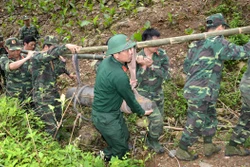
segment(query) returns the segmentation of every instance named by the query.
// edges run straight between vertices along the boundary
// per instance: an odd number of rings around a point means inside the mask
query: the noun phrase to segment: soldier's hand
[[[30,59],[33,55],[35,51],[28,51],[28,53],[26,57],[26,59]]]
[[[68,44],[64,45],[72,52],[70,53],[76,53],[77,51],[77,53],[81,50],[82,46],[78,46],[73,44]]]
[[[149,110],[145,110],[145,114],[143,115],[150,115],[153,111],[153,109]]]
[[[152,65],[153,61],[151,58],[145,57],[141,55],[137,56],[136,60],[138,64],[142,65],[140,66],[145,66],[150,67],[148,66]]]

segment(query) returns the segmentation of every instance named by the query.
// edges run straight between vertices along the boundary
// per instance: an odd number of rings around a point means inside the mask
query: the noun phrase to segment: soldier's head
[[[30,26],[30,18],[26,15],[25,14],[22,18],[24,23],[26,26]]]
[[[21,49],[22,49],[18,39],[13,37],[11,38],[6,39],[5,44],[5,49],[7,50],[9,57],[14,58],[20,55],[21,51]]]
[[[160,35],[160,32],[157,30],[153,28],[149,28],[145,30],[142,35],[142,41],[152,40],[159,39]],[[153,53],[157,52],[159,47],[155,46],[157,47],[147,47],[146,49]]]
[[[217,28],[224,29],[229,28],[229,26],[226,22],[222,14],[221,13],[217,13],[212,15],[211,15],[206,18],[206,25],[207,31],[217,29]]]
[[[36,44],[36,39],[32,36],[25,36],[23,40],[24,50],[35,50]]]
[[[54,36],[49,35],[44,38],[43,49],[47,50],[52,49],[52,48],[57,46],[59,43],[58,39]]]
[[[106,55],[113,55],[116,60],[122,63],[129,62],[131,61],[133,52],[134,52],[134,48],[136,44],[136,43],[130,40],[126,35],[122,34],[118,34],[116,35],[115,35],[108,40],[108,51],[107,49]]]

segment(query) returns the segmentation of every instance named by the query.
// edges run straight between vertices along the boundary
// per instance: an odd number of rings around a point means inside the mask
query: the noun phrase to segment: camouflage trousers
[[[241,106],[240,116],[237,124],[233,130],[232,137],[231,135],[231,140],[239,144],[243,144],[250,135],[250,96],[249,89],[245,89],[241,88],[244,86],[240,86],[241,90],[242,108]]]
[[[58,91],[57,93],[53,94],[56,96],[49,96],[43,95],[39,93],[36,95],[40,95],[34,98],[34,105],[35,109],[34,110],[37,116],[39,116],[44,123],[45,125],[45,131],[51,135],[54,136],[55,133],[58,126],[58,123],[61,119],[62,114],[61,103],[56,99],[60,99]]]
[[[148,134],[151,138],[158,139],[162,133],[163,131],[163,118],[161,114],[159,109],[156,107],[154,107],[153,110],[153,112],[148,116],[147,117],[149,121],[149,123],[148,130],[149,128]]]
[[[4,71],[0,69],[0,95],[2,91],[3,92],[6,90],[4,90],[6,85],[6,81]]]
[[[153,113],[152,113],[148,116],[147,117],[149,121],[149,125],[148,129],[149,131],[148,133],[151,138],[158,139],[162,133],[163,131],[163,127],[164,103],[164,99],[163,92],[162,92],[155,96],[150,93],[145,94],[144,92],[137,92],[141,95],[149,99],[156,104],[153,105]]]
[[[206,137],[213,137],[215,134],[218,122],[217,117],[215,106],[217,104],[214,102],[198,101],[194,101],[188,100],[187,121],[180,141],[180,145],[187,146],[187,147],[192,145],[197,141],[199,136]]]
[[[163,118],[164,116],[164,95],[162,90],[160,91],[158,91],[158,93],[151,92],[147,92],[147,93],[143,91],[138,91],[139,94],[155,102]]]

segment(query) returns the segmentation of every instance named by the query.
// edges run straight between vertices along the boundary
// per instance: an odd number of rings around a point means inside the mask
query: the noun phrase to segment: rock
[[[168,154],[171,158],[174,158],[176,155],[176,150],[170,150]]]
[[[201,167],[213,167],[213,165],[203,162],[200,162],[199,165]]]

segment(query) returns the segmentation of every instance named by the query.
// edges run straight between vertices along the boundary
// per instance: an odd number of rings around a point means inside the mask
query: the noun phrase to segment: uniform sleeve
[[[49,50],[49,51],[42,54],[38,54],[34,55],[34,57],[32,58],[36,59],[41,62],[45,63],[53,60],[57,58],[61,55],[68,50],[66,46],[64,44],[63,46],[52,48],[54,49]]]
[[[23,35],[23,28],[20,28],[19,33],[19,39],[22,40],[23,40],[24,36]]]
[[[142,81],[147,79],[149,75],[149,70],[147,67],[145,71],[143,68],[142,69],[138,63],[137,65],[137,69],[136,74],[137,76],[136,77],[138,81],[138,83],[141,83]]]
[[[183,68],[184,73],[187,74],[189,72],[191,65],[191,60],[189,54],[190,56],[190,52],[189,50],[184,61]]]
[[[10,61],[11,60],[6,57],[1,57],[0,59],[1,69],[4,71],[10,71],[9,67]]]
[[[36,37],[34,37],[38,40],[40,37],[39,33],[36,27],[35,26]]]
[[[151,67],[151,68],[155,74],[155,75],[164,79],[164,80],[168,80],[170,79],[169,68],[169,59],[165,51],[161,51],[161,56],[160,65],[154,65],[154,62]]]
[[[129,80],[126,74],[124,73],[125,74],[117,75],[114,82],[117,90],[119,94],[126,102],[128,106],[129,106],[133,113],[137,113],[139,115],[144,115],[145,113],[145,112],[137,101],[129,83]]]
[[[70,75],[70,74],[66,68],[66,62],[64,62],[58,59],[57,59],[54,61],[53,62],[55,68],[55,72],[57,76],[58,76],[64,73],[68,75]]]
[[[222,39],[221,41],[222,45],[223,45],[221,50],[220,51],[220,58],[223,60],[234,60],[247,59],[250,55],[250,42],[249,42],[243,46],[240,46],[229,42],[223,38]]]

